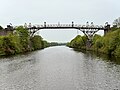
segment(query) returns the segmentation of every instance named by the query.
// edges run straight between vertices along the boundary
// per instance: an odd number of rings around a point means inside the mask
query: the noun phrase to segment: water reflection
[[[32,59],[28,59],[21,61],[17,62],[13,62],[8,65],[7,68],[8,68],[7,72],[10,73],[15,71],[21,69],[25,68],[27,65],[31,65],[30,66],[36,63],[36,60]]]
[[[6,58],[1,58],[0,63],[0,90],[119,90],[120,88],[120,66],[118,62],[117,64],[113,58],[112,62],[110,57],[110,59],[107,58],[102,55],[102,58],[99,54],[95,54],[91,52],[81,51],[82,52],[76,51],[74,51],[74,50],[67,47],[61,46],[57,46],[59,47],[53,47],[47,48],[41,51],[37,51],[24,55],[20,55],[12,57]]]
[[[74,51],[78,52],[76,53],[82,53],[80,52],[84,53],[84,58],[87,58],[84,61],[84,68],[85,72],[84,73],[84,77],[85,77],[87,81],[86,83],[86,87],[88,86],[90,87],[86,89],[91,90],[95,90],[93,89],[98,90],[118,90],[120,89],[119,84],[120,86],[120,58],[118,58],[107,55],[99,53],[97,53],[90,51],[78,50],[74,49]],[[94,88],[97,87],[97,89]]]
[[[82,52],[83,53],[87,56],[91,56],[92,58],[96,58],[101,59],[112,64],[114,64],[117,65],[115,64],[120,65],[120,58],[119,58],[105,54],[104,54],[97,52],[90,51],[82,50],[78,49],[80,50],[76,49],[72,49],[78,53]]]

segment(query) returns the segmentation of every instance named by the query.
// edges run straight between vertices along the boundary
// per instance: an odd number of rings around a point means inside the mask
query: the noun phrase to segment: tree
[[[34,50],[36,50],[44,48],[44,43],[42,37],[38,35],[35,35],[35,36],[31,38],[32,46]]]
[[[16,28],[16,31],[18,35],[20,38],[20,42],[23,47],[23,51],[29,51],[30,45],[29,47],[30,38],[28,30],[22,26],[20,26]]]
[[[2,28],[4,27],[0,26],[0,30],[4,29]]]
[[[77,48],[83,48],[81,47],[85,46],[85,41],[84,41],[85,39],[86,38],[79,35],[77,36],[72,40],[71,40],[70,44],[69,42],[70,47]],[[83,40],[83,38],[84,38],[84,39]]]

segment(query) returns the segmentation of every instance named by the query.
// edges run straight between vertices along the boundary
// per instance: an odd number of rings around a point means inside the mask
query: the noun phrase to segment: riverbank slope
[[[109,55],[113,55],[117,57],[120,57],[120,28],[111,28],[111,31],[106,34],[105,36],[95,35],[91,44],[90,48],[87,48],[86,45],[87,41],[87,37],[85,36],[81,36],[79,35],[77,36],[66,45],[72,48],[81,49],[88,50],[92,50],[92,51],[104,53]]]
[[[46,47],[48,47],[48,45],[47,41],[44,41],[41,36],[37,35],[36,35],[32,37],[30,37],[30,35],[28,31],[28,30],[21,26],[17,27],[14,33],[9,33],[9,34],[4,36],[0,36],[0,56],[5,56],[14,55],[16,54],[28,52],[36,50],[42,49]]]

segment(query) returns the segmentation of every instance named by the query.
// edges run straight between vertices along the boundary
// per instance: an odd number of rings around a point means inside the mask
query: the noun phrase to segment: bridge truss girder
[[[88,40],[92,41],[93,38],[96,32],[98,32],[100,30],[104,30],[104,34],[105,34],[110,30],[110,26],[107,22],[105,26],[99,25],[101,26],[95,25],[94,26],[93,21],[90,25],[87,21],[86,25],[73,24],[75,23],[73,21],[72,24],[59,24],[61,23],[55,24],[46,24],[46,23],[45,21],[43,25],[40,25],[32,26],[30,22],[28,26],[27,25],[26,23],[24,26],[24,27],[28,29],[30,33],[31,38],[33,35],[34,37],[35,32],[36,32],[43,29],[77,29],[81,31],[87,36]]]
[[[77,29],[82,32],[83,32],[84,35],[87,36],[88,39],[91,40],[92,40],[95,34],[95,33],[99,31],[99,29],[82,29],[78,28],[74,28],[72,29]],[[43,29],[37,28],[31,28],[30,30],[29,28],[30,36],[33,37],[36,32],[41,30],[44,29],[49,29],[47,28],[41,28]],[[54,27],[54,29],[55,29],[55,28]],[[57,28],[56,27],[56,29],[57,29]]]

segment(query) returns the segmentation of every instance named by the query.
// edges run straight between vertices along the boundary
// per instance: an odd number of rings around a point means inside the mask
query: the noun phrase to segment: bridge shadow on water
[[[81,52],[85,54],[87,58],[88,57],[90,56],[92,58],[96,58],[106,61],[104,62],[108,62],[112,64],[120,65],[120,58],[117,58],[117,57],[105,54],[99,52],[89,51],[78,49],[72,49],[78,53]]]

